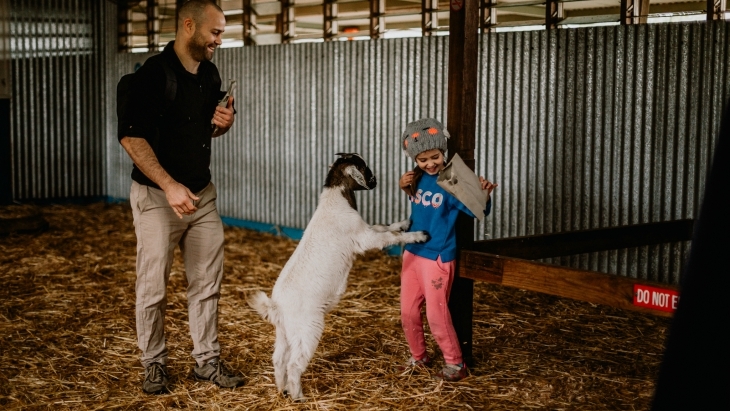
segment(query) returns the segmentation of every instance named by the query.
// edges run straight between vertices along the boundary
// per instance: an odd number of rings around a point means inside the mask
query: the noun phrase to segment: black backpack
[[[129,128],[129,108],[131,93],[131,87],[135,73],[130,73],[122,76],[118,83],[116,100],[117,104],[118,134],[118,140],[125,136],[123,133]],[[165,106],[161,112],[166,114],[175,99],[177,88],[177,77],[173,70],[168,64],[166,59],[161,53],[149,58],[154,59],[163,67],[166,75],[165,98]],[[213,86],[218,88],[219,99],[226,93],[219,90],[221,83],[221,78],[214,66],[205,71],[208,75],[207,79]],[[213,64],[209,62],[203,62],[200,64]]]
[[[129,108],[131,93],[131,87],[135,73],[128,73],[121,77],[117,85],[117,94],[116,98],[117,108],[116,108],[118,123],[118,139],[124,137],[123,133],[128,128],[129,120]],[[165,101],[168,105],[174,101],[177,89],[177,77],[173,71],[162,56],[157,60],[163,68],[166,74]]]

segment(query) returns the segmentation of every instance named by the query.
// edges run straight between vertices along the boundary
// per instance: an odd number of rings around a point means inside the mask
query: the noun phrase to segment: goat
[[[324,316],[336,306],[346,289],[348,275],[357,254],[399,243],[425,242],[430,238],[427,232],[403,232],[411,225],[408,219],[389,225],[368,225],[358,213],[354,190],[372,190],[376,185],[376,179],[363,159],[357,154],[337,153],[339,157],[330,168],[316,209],[304,232],[302,239],[280,273],[269,298],[262,290],[255,293],[246,301],[259,315],[277,328],[273,357],[276,384],[279,391],[295,400],[304,400],[300,378],[314,354],[320,340],[324,326]]]

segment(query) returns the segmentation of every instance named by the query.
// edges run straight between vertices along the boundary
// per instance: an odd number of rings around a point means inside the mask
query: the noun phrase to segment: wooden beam
[[[664,316],[672,316],[671,312],[656,310],[634,305],[634,285],[640,285],[675,291],[679,290],[676,286],[629,278],[620,276],[553,265],[471,251],[461,251],[459,275],[464,278],[493,283],[583,301]]]
[[[694,220],[690,219],[616,227],[575,231],[559,233],[477,241],[473,245],[472,250],[482,252],[532,260],[546,258],[566,256],[586,253],[635,247],[691,240],[694,226]]]
[[[132,32],[132,13],[131,8],[126,1],[121,1],[117,3],[118,23],[118,51],[122,52],[127,51],[131,48],[131,41],[130,36]]]
[[[496,0],[481,0],[480,15],[480,28],[482,33],[492,32],[498,23],[497,17]]]
[[[337,0],[324,0],[323,7],[323,35],[324,41],[332,41],[337,35],[339,31],[338,28],[338,24],[337,20],[338,10]]]
[[[707,0],[707,21],[720,20],[725,20],[726,4],[726,0]]]
[[[385,31],[385,17],[384,17],[386,9],[385,0],[370,0],[369,28],[370,38],[373,39],[378,39],[382,36]]]
[[[470,0],[452,0],[450,11],[447,122],[447,128],[452,137],[448,140],[448,152],[450,156],[458,153],[466,165],[474,170],[474,159],[476,116],[476,104],[479,10],[479,2]],[[469,366],[473,365],[472,344],[473,288],[473,281],[456,275],[452,287],[449,304],[453,324],[461,345],[464,360]],[[474,224],[473,219],[461,213],[456,223],[457,248],[462,250],[471,248],[474,236]]]
[[[281,13],[277,16],[276,25],[276,32],[282,35],[282,43],[289,43],[291,39],[295,37],[296,33],[296,29],[294,0],[281,0]]]
[[[255,33],[255,14],[252,7],[252,0],[242,0],[242,8],[243,12],[242,17],[242,33],[244,45],[247,46],[254,45],[253,37],[252,37]]]
[[[158,0],[148,0],[147,3],[146,15],[147,13],[146,23],[148,43],[148,51],[155,51],[159,45],[159,29],[160,25],[158,4]]]
[[[421,22],[422,34],[424,36],[431,36],[435,31],[438,27],[438,0],[422,0]]]
[[[545,12],[544,9],[538,6],[515,6],[508,9],[502,9],[506,11],[508,10],[511,14],[532,17],[539,18],[543,17]]]
[[[553,29],[557,28],[560,21],[564,18],[563,3],[559,0],[547,0],[545,5],[545,9],[546,29]]]
[[[650,0],[621,0],[620,6],[621,12],[621,17],[620,22],[622,25],[641,24],[646,24],[649,11]]]

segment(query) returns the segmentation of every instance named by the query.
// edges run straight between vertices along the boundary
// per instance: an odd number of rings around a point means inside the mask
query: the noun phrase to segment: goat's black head
[[[369,190],[375,188],[377,184],[376,178],[361,156],[356,153],[337,153],[336,155],[340,156],[331,167],[325,182],[325,187],[334,187],[341,186],[351,190]]]

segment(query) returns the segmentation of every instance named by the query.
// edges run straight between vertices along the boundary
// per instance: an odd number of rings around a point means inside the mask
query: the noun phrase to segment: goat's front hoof
[[[429,241],[431,238],[430,234],[426,231],[422,231],[421,233],[423,234],[425,239],[423,241],[419,241],[420,243],[424,243]]]
[[[430,240],[431,238],[428,232],[424,231],[418,231],[414,232],[405,233],[403,239],[410,243],[424,243]]]
[[[407,231],[410,227],[412,223],[411,219],[406,219],[399,222],[395,223],[390,226],[393,229],[390,231],[399,231],[403,232]]]

